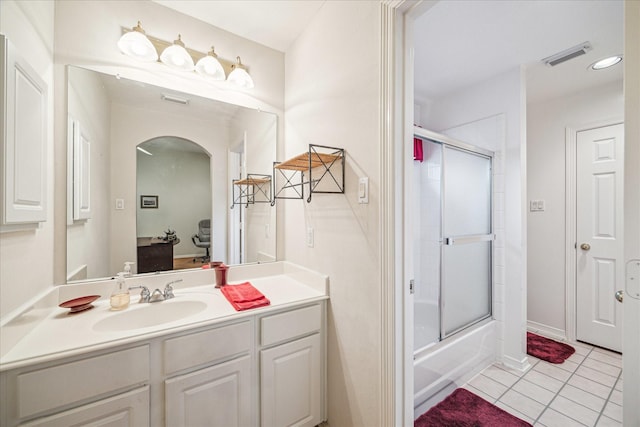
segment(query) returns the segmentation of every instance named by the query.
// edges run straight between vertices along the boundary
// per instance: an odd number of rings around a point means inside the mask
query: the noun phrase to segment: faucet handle
[[[167,299],[174,298],[173,287],[170,285],[181,282],[184,280],[182,279],[177,279],[166,284],[164,290],[164,298]]]
[[[140,285],[139,286],[135,286],[128,288],[131,289],[141,289],[140,298],[139,302],[142,303],[146,303],[150,301],[150,298],[151,294],[149,290],[146,286]]]

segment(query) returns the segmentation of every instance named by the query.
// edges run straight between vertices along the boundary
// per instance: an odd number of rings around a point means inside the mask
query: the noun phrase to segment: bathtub
[[[426,411],[441,400],[456,388],[462,385],[475,375],[496,361],[497,350],[497,324],[495,320],[487,319],[460,332],[453,336],[417,352],[414,356],[414,419]]]

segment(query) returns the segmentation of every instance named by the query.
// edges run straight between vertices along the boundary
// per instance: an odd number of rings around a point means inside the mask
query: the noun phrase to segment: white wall
[[[136,195],[136,146],[142,142],[161,136],[178,136],[189,140],[201,146],[211,155],[212,187],[212,210],[213,214],[212,233],[213,238],[212,249],[215,259],[223,260],[226,253],[227,209],[227,152],[229,140],[227,124],[218,120],[202,120],[197,118],[177,117],[175,115],[146,109],[135,108],[112,103],[111,156],[114,165],[111,176],[111,222],[112,226],[111,241],[111,274],[121,271],[124,262],[136,260],[136,212],[139,201]],[[115,198],[124,199],[125,210],[115,210]],[[181,239],[189,240],[184,234]]]
[[[54,127],[53,118],[54,93],[53,50],[54,28],[54,3],[50,1],[22,1],[2,0],[0,4],[0,32],[10,40],[23,57],[38,73],[48,87],[47,143],[45,148],[49,154],[47,177],[48,184],[47,195],[47,220],[34,230],[0,234],[0,318],[4,317],[53,283],[54,221],[53,197],[54,193],[53,176],[53,131]]]
[[[528,212],[528,286],[527,290],[528,318],[533,326],[562,337],[566,336],[565,254],[567,249],[565,244],[566,226],[565,192],[566,178],[565,129],[569,127],[576,129],[596,123],[619,120],[623,118],[624,98],[620,81],[569,96],[527,105],[527,169],[528,199],[545,200],[545,212]]]
[[[494,266],[494,318],[500,322],[499,329],[498,355],[506,365],[519,369],[527,367],[526,346],[526,225],[525,207],[526,173],[526,155],[525,124],[526,116],[524,75],[518,68],[492,78],[479,84],[430,102],[422,111],[421,123],[425,128],[444,133],[472,144],[496,151],[494,177],[495,207],[494,216],[497,238],[494,248],[495,261]],[[501,222],[505,223],[502,237],[500,228]]]
[[[284,101],[284,54],[149,1],[83,1],[57,0],[55,6],[56,86],[63,92],[67,84],[63,65],[72,64],[169,88],[178,91],[193,94],[265,111],[277,113],[279,126],[283,125],[282,112]],[[164,40],[172,41],[179,32],[187,46],[202,52],[207,52],[213,42],[220,57],[232,60],[238,54],[248,66],[256,87],[246,92],[229,89],[221,85],[206,82],[194,73],[179,73],[157,63],[142,63],[121,54],[116,45],[121,33],[121,27],[133,27],[139,19],[148,34]],[[61,95],[56,98],[56,131],[55,142],[56,166],[55,211],[56,217],[64,218],[66,214],[65,167],[62,159],[66,158],[65,126],[62,121],[66,115],[66,97]],[[55,283],[63,283],[66,276],[66,228],[63,221],[56,221],[55,235],[54,274]],[[121,262],[136,253],[131,251],[116,259],[112,258],[113,268],[122,269]],[[225,198],[227,174],[213,177],[214,181],[224,182]],[[218,171],[226,171],[226,155]],[[223,245],[213,247],[215,252],[224,250],[227,245]],[[126,203],[134,203],[135,191]],[[226,253],[221,251],[217,259],[224,259]],[[117,229],[119,217],[111,226]],[[127,243],[135,249],[135,240]],[[131,161],[135,163],[135,155],[131,155]]]
[[[285,127],[286,145],[283,160],[306,151],[310,143],[346,148],[346,173],[345,194],[314,194],[311,203],[301,200],[278,200],[278,205],[284,205],[284,221],[285,259],[330,275],[330,297],[328,316],[328,402],[329,424],[333,426],[379,426],[381,385],[380,306],[382,286],[392,286],[381,283],[379,267],[380,251],[379,217],[381,209],[379,196],[380,178],[379,86],[380,52],[380,10],[377,2],[350,1],[325,2],[304,31],[286,53]],[[359,176],[368,176],[370,185],[369,204],[357,204],[357,182]],[[307,227],[314,228],[314,248],[306,247],[305,236]]]
[[[250,174],[273,175],[273,162],[276,158],[276,148],[273,143],[276,139],[277,134],[276,121],[273,116],[249,110],[242,110],[240,120],[247,133],[246,150],[246,172]],[[255,203],[244,210],[245,217],[244,221],[245,239],[245,262],[265,261],[271,258],[276,259],[276,209],[268,203]],[[261,191],[256,189],[256,201],[263,202],[268,199]],[[271,184],[264,187],[266,193],[270,195],[271,191],[267,189]]]
[[[71,175],[67,179],[67,224],[67,238],[69,250],[67,254],[67,276],[86,265],[86,278],[104,277],[114,272],[109,271],[110,264],[108,245],[101,242],[109,242],[110,230],[109,199],[110,176],[110,100],[97,74],[79,69],[68,70],[75,75],[69,80],[68,103],[68,114],[79,123],[83,133],[88,136],[90,143],[90,194],[91,216],[86,220],[73,221],[73,191]],[[67,165],[73,169],[72,159]]]

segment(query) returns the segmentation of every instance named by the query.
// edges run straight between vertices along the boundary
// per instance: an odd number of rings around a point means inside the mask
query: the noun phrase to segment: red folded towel
[[[237,311],[260,307],[269,305],[270,301],[259,291],[248,282],[236,285],[227,285],[220,287],[222,293]]]

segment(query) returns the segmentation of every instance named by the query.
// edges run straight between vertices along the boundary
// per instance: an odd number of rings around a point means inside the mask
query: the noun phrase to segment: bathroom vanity
[[[183,278],[174,288],[175,298],[157,303],[133,303],[128,309],[118,312],[110,311],[108,297],[113,280],[57,287],[27,311],[2,327],[3,349],[0,367],[1,389],[0,424],[4,426],[132,425],[139,426],[280,426],[289,425],[314,426],[325,420],[326,358],[326,302],[328,298],[328,277],[285,262],[233,267],[229,272],[229,283],[249,281],[271,301],[270,306],[237,312],[214,285],[213,270],[205,270],[135,277],[128,280],[132,286],[143,283],[150,288],[162,288],[167,281]],[[103,295],[89,311],[73,314],[57,306],[57,301],[93,293]],[[133,292],[132,301],[138,300]]]

